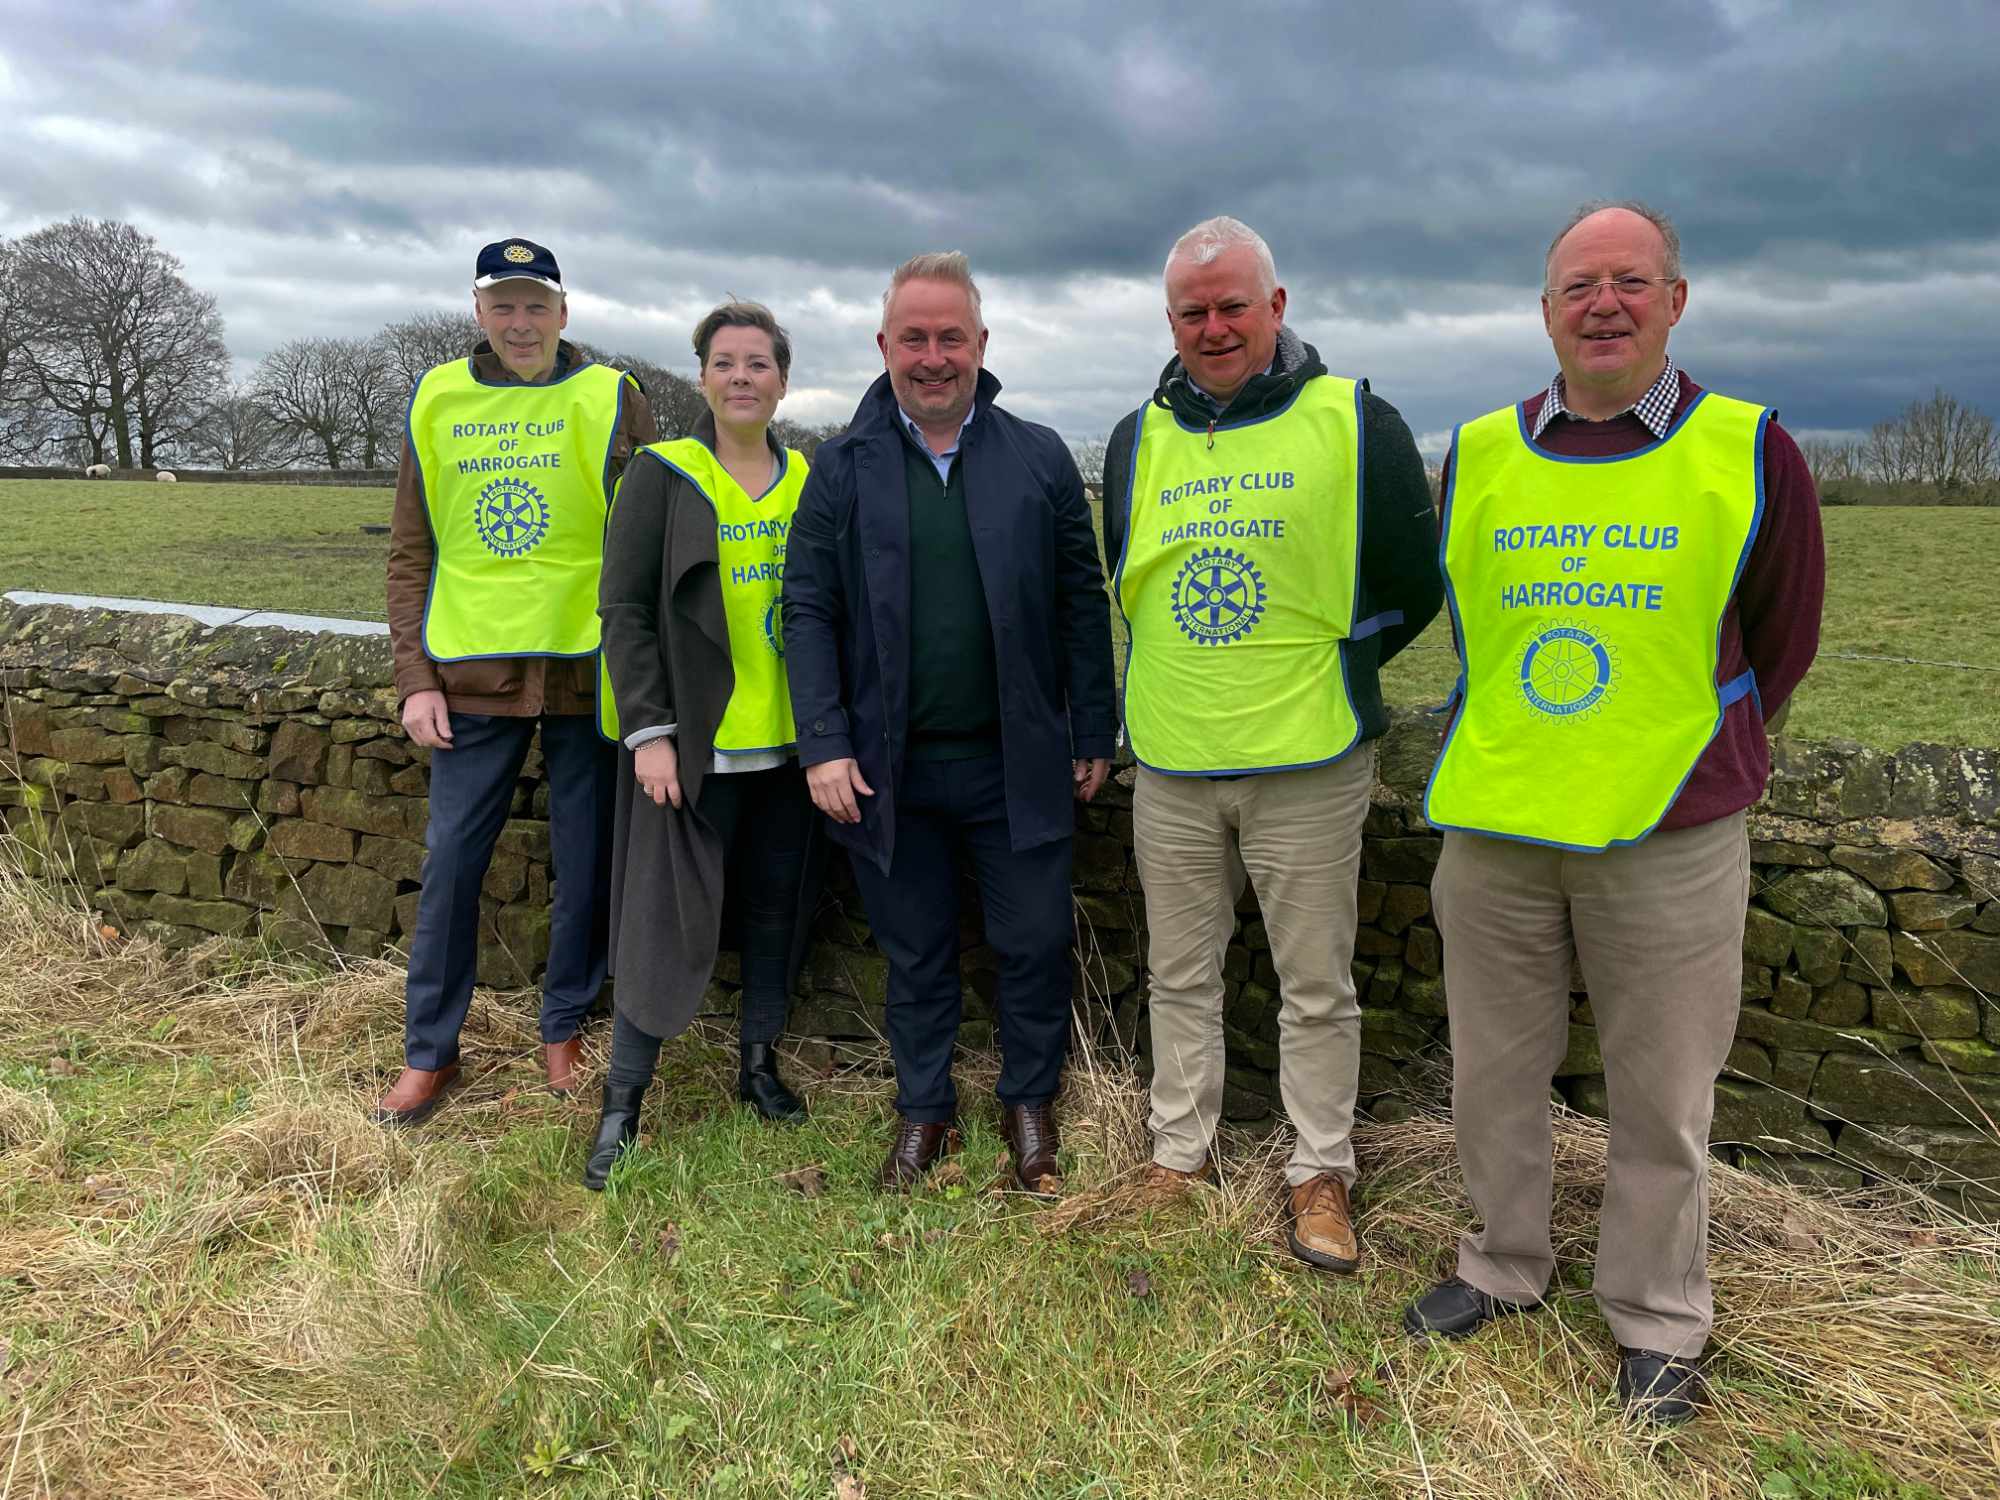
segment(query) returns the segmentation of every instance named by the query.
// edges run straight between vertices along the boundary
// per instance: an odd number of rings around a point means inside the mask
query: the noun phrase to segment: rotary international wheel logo
[[[782,660],[784,656],[784,647],[781,608],[781,600],[773,599],[766,608],[762,620],[762,633],[766,644],[774,654]]]
[[[524,264],[531,262],[534,254],[526,247],[520,244],[511,244],[503,252],[503,257],[511,263]]]
[[[1520,662],[1519,679],[1522,693],[1530,708],[1552,717],[1566,718],[1593,713],[1614,688],[1618,674],[1615,649],[1578,624],[1564,623],[1547,628],[1527,643]]]
[[[1174,620],[1185,635],[1203,645],[1229,644],[1247,635],[1262,615],[1267,602],[1266,585],[1249,557],[1227,548],[1204,548],[1193,553],[1174,580],[1170,598]]]
[[[520,479],[508,478],[494,481],[483,489],[475,504],[475,527],[481,539],[490,551],[501,557],[517,557],[530,551],[542,541],[549,528],[549,507],[544,497],[535,487]]]

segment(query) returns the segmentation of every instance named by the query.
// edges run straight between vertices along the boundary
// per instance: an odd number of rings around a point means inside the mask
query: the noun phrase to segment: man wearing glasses
[[[1459,428],[1446,463],[1442,555],[1462,667],[1452,723],[1426,798],[1426,817],[1446,832],[1432,897],[1442,938],[1455,1071],[1453,1108],[1461,1165],[1481,1229],[1462,1236],[1456,1272],[1405,1310],[1411,1333],[1463,1338],[1491,1319],[1538,1307],[1552,1274],[1550,1080],[1567,1049],[1572,961],[1580,965],[1602,1053],[1612,1123],[1593,1292],[1620,1347],[1619,1393],[1632,1415],[1664,1424],[1693,1415],[1713,1308],[1707,1272],[1707,1145],[1715,1080],[1735,1035],[1750,866],[1744,815],[1769,776],[1767,733],[1816,653],[1825,572],[1817,500],[1803,457],[1766,408],[1703,391],[1667,354],[1668,335],[1688,304],[1676,232],[1662,214],[1633,202],[1585,205],[1553,240],[1541,308],[1560,370],[1546,391]]]

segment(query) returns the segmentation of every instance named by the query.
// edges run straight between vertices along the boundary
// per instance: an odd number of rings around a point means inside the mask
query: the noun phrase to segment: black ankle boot
[[[805,1105],[787,1087],[777,1072],[775,1047],[771,1043],[745,1042],[740,1044],[739,1099],[751,1104],[764,1119],[775,1121],[794,1121],[806,1116]]]
[[[616,1085],[608,1083],[604,1085],[602,1113],[582,1180],[585,1187],[597,1192],[603,1189],[613,1168],[623,1151],[636,1140],[646,1085]]]

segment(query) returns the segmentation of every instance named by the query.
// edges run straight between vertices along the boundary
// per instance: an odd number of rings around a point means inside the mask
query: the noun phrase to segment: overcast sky
[[[1693,293],[1672,348],[1703,384],[1775,405],[1795,433],[1864,428],[1937,384],[2000,415],[2000,2],[1817,3],[1740,0],[1175,6],[1144,0],[1051,4],[840,4],[299,0],[6,0],[0,78],[11,138],[0,160],[0,235],[76,214],[136,221],[183,260],[190,281],[217,296],[240,372],[290,336],[363,333],[421,306],[463,306],[478,245],[516,234],[551,245],[572,289],[572,333],[693,372],[686,334],[701,312],[729,293],[768,301],[795,336],[790,417],[843,418],[881,365],[872,340],[887,270],[916,250],[964,248],[981,278],[992,336],[988,359],[1015,410],[1078,438],[1101,434],[1148,395],[1170,347],[1158,277],[1167,246],[1196,219],[1231,212],[1265,234],[1291,296],[1290,320],[1336,373],[1368,376],[1434,450],[1455,422],[1529,393],[1554,369],[1535,303],[1547,235],[1583,197],[1640,195],[1677,218]]]

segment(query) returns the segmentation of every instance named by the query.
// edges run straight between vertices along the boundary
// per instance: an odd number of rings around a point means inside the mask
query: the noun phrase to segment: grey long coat
[[[657,806],[637,787],[631,751],[620,750],[611,872],[610,943],[616,1008],[643,1031],[663,1038],[680,1034],[696,1015],[721,945],[727,873],[722,839],[695,811],[713,755],[713,741],[734,685],[718,560],[715,513],[708,500],[679,473],[643,448],[626,469],[609,519],[600,591],[604,654],[623,732],[675,723],[683,806]],[[800,896],[789,980],[794,987],[808,941],[827,846],[816,816]],[[693,435],[713,447],[713,419],[704,414]]]

